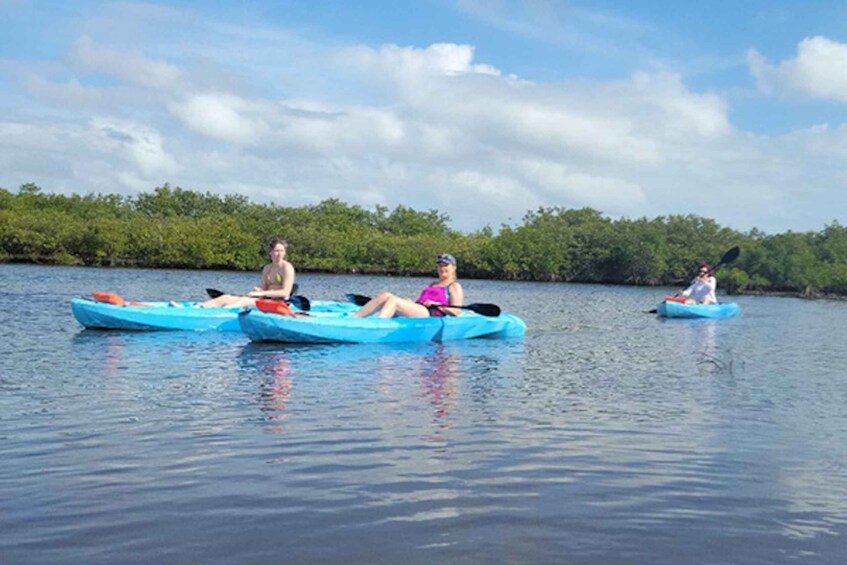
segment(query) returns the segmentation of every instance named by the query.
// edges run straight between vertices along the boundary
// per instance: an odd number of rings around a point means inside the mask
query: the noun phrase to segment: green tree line
[[[738,260],[717,273],[723,292],[786,292],[807,295],[847,295],[847,230],[835,220],[819,232],[790,232],[770,236],[755,229],[744,234],[694,214],[611,220],[595,209],[540,208],[526,214],[519,225],[463,233],[449,228],[450,217],[435,210],[419,211],[401,205],[393,210],[380,206],[371,211],[330,198],[312,206],[291,207],[254,203],[240,195],[218,195],[162,186],[133,197],[110,194],[65,195],[46,193],[30,182],[14,192],[0,188],[0,261],[128,267],[257,270],[267,261],[261,243],[279,235],[290,241],[289,256],[300,271],[351,272],[414,275],[432,273],[432,254],[448,251],[458,257],[460,276],[497,279],[644,285],[681,285],[690,279],[698,261],[717,262],[726,250],[737,245],[743,250]]]

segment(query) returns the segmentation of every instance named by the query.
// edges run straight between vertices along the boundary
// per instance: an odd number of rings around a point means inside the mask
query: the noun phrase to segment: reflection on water
[[[254,381],[258,387],[259,408],[266,417],[269,431],[280,433],[286,430],[283,422],[291,409],[299,410],[298,400],[309,403],[317,392],[314,388],[317,383],[339,391],[354,385],[360,393],[371,389],[373,396],[370,400],[380,407],[381,414],[402,420],[427,410],[431,426],[421,437],[431,441],[447,441],[442,432],[450,427],[449,417],[460,397],[459,382],[463,373],[468,373],[463,364],[471,364],[478,372],[481,378],[473,378],[470,389],[472,398],[479,402],[490,397],[492,389],[485,376],[498,373],[499,357],[490,353],[488,344],[477,353],[474,347],[439,343],[388,345],[333,345],[291,346],[247,343],[241,347],[238,357],[238,370],[242,381]],[[517,341],[509,348],[504,348],[505,356],[513,355],[523,345]],[[344,382],[325,383],[325,379],[344,379]]]
[[[731,320],[661,320],[643,313],[655,300],[656,290],[594,286],[466,281],[466,294],[525,316],[529,329],[525,340],[413,344],[297,347],[252,343],[238,334],[96,332],[82,330],[62,303],[97,288],[137,297],[197,298],[204,287],[250,288],[254,274],[0,266],[0,301],[0,311],[13,313],[0,327],[0,549],[3,563],[217,563],[458,562],[678,564],[841,563],[847,550],[847,379],[843,327],[847,304],[741,297],[742,316]],[[310,298],[329,298],[368,288],[393,288],[410,294],[427,280],[304,275],[297,280]]]
[[[286,418],[285,410],[290,398],[293,384],[292,371],[285,356],[281,354],[269,355],[263,370],[265,377],[261,382],[259,397],[260,408],[266,415],[269,425],[268,430],[279,434],[285,430],[282,421]]]
[[[451,408],[457,397],[457,381],[459,377],[461,359],[457,350],[448,353],[442,345],[436,348],[434,352],[422,359],[420,380],[424,394],[433,408],[433,419],[443,428],[449,427],[449,423],[443,419],[449,414]],[[431,438],[435,440],[440,438]]]
[[[690,353],[694,358],[699,372],[704,375],[726,374],[731,375],[744,363],[743,357],[737,353],[731,343],[718,343],[716,336],[721,325],[727,325],[733,321],[706,319],[663,319],[658,320],[672,336],[677,346],[682,350]]]
[[[386,406],[400,407],[405,412],[410,412],[408,401],[404,402],[403,398],[408,396],[410,390],[405,386],[397,386],[396,380],[414,383],[418,386],[416,393],[410,397],[420,401],[420,405],[414,408],[413,412],[423,412],[424,406],[429,406],[431,428],[423,433],[421,438],[427,441],[444,442],[448,439],[444,432],[450,427],[449,414],[458,400],[458,381],[460,377],[462,359],[460,347],[436,343],[421,347],[419,352],[409,351],[397,352],[393,355],[385,355],[378,357],[374,374],[380,379],[378,389]]]

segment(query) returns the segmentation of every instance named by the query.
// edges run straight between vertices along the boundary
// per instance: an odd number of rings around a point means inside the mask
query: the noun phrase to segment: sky
[[[613,219],[695,214],[743,232],[819,231],[832,222],[847,223],[847,3],[821,0],[645,1],[492,0],[342,1],[286,0],[239,2],[177,0],[146,2],[0,0],[0,187],[12,191],[31,181],[47,192],[139,194],[163,185],[216,194],[242,194],[254,202],[303,207],[331,198],[366,208],[404,206],[448,214],[451,227],[466,232],[521,223],[525,214],[541,207],[592,208]]]

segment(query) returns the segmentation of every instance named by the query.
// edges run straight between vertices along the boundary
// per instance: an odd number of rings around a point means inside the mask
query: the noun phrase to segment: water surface
[[[493,302],[526,320],[529,332],[523,340],[389,345],[293,346],[252,344],[240,334],[83,331],[70,314],[69,299],[106,289],[132,299],[200,299],[206,286],[241,292],[256,284],[257,274],[0,265],[0,548],[3,563],[545,563],[648,564],[844,563],[847,528],[847,354],[842,331],[847,304],[764,297],[741,297],[742,317],[721,321],[661,320],[646,313],[666,290],[602,286],[464,281],[468,302]],[[299,291],[313,299],[335,299],[347,292],[374,294],[383,288],[415,296],[426,279],[301,274]]]

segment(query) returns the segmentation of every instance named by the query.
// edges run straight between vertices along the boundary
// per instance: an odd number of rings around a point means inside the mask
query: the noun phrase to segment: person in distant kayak
[[[357,317],[364,317],[376,314],[380,318],[403,317],[422,317],[450,315],[455,316],[459,314],[459,309],[449,307],[450,305],[461,306],[464,298],[462,286],[456,279],[456,259],[451,254],[441,254],[436,257],[438,280],[430,285],[424,288],[417,300],[413,301],[409,299],[400,297],[388,292],[382,292],[364,305],[352,316]]]
[[[295,270],[291,263],[286,260],[288,243],[281,239],[272,239],[266,248],[271,262],[262,269],[261,285],[254,287],[252,291],[242,296],[225,294],[207,301],[198,306],[203,307],[224,307],[251,306],[255,305],[256,299],[262,298],[277,299],[289,299],[292,291],[295,277]]]
[[[686,298],[685,304],[718,304],[715,293],[716,287],[716,280],[714,276],[712,267],[708,264],[703,262],[699,264],[697,277],[692,281],[691,285],[679,293]]]

